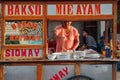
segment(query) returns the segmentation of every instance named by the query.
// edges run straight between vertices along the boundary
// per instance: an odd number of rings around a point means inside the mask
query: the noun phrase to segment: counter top
[[[26,63],[24,62],[28,63],[31,62],[32,63],[36,63],[41,62],[41,63],[54,62],[116,62],[120,61],[120,59],[112,59],[107,58],[103,59],[76,59],[62,60],[56,60],[58,59],[52,60],[45,59],[37,60],[0,60],[0,63],[18,63],[16,62],[21,63]]]

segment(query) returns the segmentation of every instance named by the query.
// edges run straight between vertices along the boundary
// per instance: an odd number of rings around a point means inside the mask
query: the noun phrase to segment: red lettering
[[[59,76],[57,74],[56,73],[53,77],[54,80],[60,80]]]
[[[14,50],[12,48],[12,55],[14,58]]]
[[[92,5],[90,3],[88,9],[88,14],[93,14]]]
[[[24,21],[20,22],[18,21],[17,23],[11,24],[12,29],[15,30],[17,27],[20,28],[22,27],[27,28],[25,27],[30,28],[36,29],[38,27],[38,23],[36,22],[34,22],[34,23],[30,21],[28,22]]]
[[[66,5],[63,5],[63,14],[67,14],[67,13],[66,10],[67,12]]]
[[[32,49],[29,49],[28,57],[29,56],[33,56],[32,51]]]
[[[58,72],[61,78],[65,77],[65,74],[61,71]]]
[[[36,29],[38,25],[37,23],[33,23],[32,28]]]
[[[26,27],[26,21],[22,21],[22,27]]]
[[[22,39],[22,35],[10,35],[10,41],[15,41],[16,40],[21,41]]]
[[[19,7],[20,6],[16,5],[15,10],[15,15],[19,15],[20,13]]]
[[[21,41],[22,39],[22,35],[17,35],[15,39],[16,40]]]
[[[42,13],[41,9],[41,5],[36,5],[36,10],[35,8],[36,12],[35,10],[36,14],[37,15],[41,15],[42,14],[41,11]]]
[[[8,15],[13,15],[13,11],[15,11],[13,9],[13,5],[8,5]]]
[[[35,41],[35,36],[31,36],[31,40]]]
[[[39,49],[33,49],[35,50],[31,49],[28,50],[24,49],[17,49],[13,50],[15,49],[8,50],[10,49],[6,49],[5,53],[5,57],[9,57],[12,56],[12,57],[16,56],[17,57],[22,56],[26,57],[26,56],[30,57],[31,56],[39,56],[40,49],[39,51]],[[27,53],[28,51],[28,55]],[[34,52],[33,53],[33,51],[34,51]]]
[[[40,55],[38,55],[40,50],[39,49],[35,49],[34,51],[37,57],[38,56]]]
[[[68,75],[68,67],[64,68],[63,67],[63,71],[67,74],[65,75]]]
[[[8,49],[7,48],[5,56],[8,57],[10,57],[10,50]]]
[[[16,28],[16,24],[11,24],[12,29],[15,30]]]
[[[30,36],[24,36],[24,41],[26,41],[30,40]]]
[[[68,67],[63,68],[62,70],[58,71],[58,75],[56,74],[51,78],[49,80],[61,80],[63,78],[68,75]],[[58,75],[60,75],[58,76]]]
[[[17,54],[14,56],[20,56],[20,50],[18,49],[16,49],[15,53]]]
[[[14,41],[15,40],[15,36],[14,35],[10,35],[10,41]]]
[[[30,5],[29,7],[28,5],[29,13],[29,14],[33,15],[34,13],[34,9],[33,11],[34,5]]]
[[[18,5],[12,4],[14,5],[6,5],[7,9],[8,10],[7,15],[15,15],[13,16],[18,15],[42,15],[42,5],[34,5],[36,4],[32,5],[28,5],[24,4],[23,5],[17,4]]]
[[[68,6],[68,14],[73,14],[73,6],[74,5],[70,4]]]
[[[86,14],[86,10],[87,4],[82,4],[82,6],[84,14]]]
[[[40,35],[36,36],[36,41],[40,41],[40,36],[38,36]]]
[[[17,22],[18,28],[21,28],[21,23],[19,21]]]
[[[28,27],[31,28],[33,24],[33,23],[29,21],[28,23]]]
[[[40,41],[40,36],[39,35],[37,36],[29,36],[29,40],[32,39],[30,40],[36,41]]]
[[[51,77],[49,80],[53,80]]]
[[[77,5],[77,9],[76,14],[82,14],[81,7],[80,5]]]
[[[26,5],[22,5],[22,15],[26,15]]]
[[[56,6],[56,13],[57,15],[61,15],[62,13],[62,5],[58,4]]]
[[[24,49],[21,50],[22,56],[28,56],[26,54],[26,50]]]
[[[95,13],[93,14],[101,14],[101,13],[100,6],[101,8],[100,4],[95,4]]]

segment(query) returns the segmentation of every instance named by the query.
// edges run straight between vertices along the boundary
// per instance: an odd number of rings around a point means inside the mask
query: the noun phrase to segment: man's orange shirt
[[[63,27],[61,26],[63,25],[60,25],[56,27],[55,30],[56,35],[59,36],[64,37],[64,40],[61,40],[57,39],[56,52],[67,51],[68,50],[72,50],[72,49],[74,45],[74,40],[78,38],[79,36],[78,30],[75,28],[71,26],[71,28],[69,33],[66,33]]]

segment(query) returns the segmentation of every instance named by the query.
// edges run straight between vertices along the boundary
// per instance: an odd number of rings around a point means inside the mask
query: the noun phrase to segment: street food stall
[[[116,35],[115,37],[117,30],[117,0],[106,0],[102,1],[98,0],[92,0],[86,1],[82,0],[78,1],[78,0],[71,1],[65,0],[61,2],[56,0],[44,1],[45,0],[37,1],[38,0],[32,1],[29,0],[25,1],[16,1],[12,2],[7,0],[5,0],[1,2],[1,20],[1,35],[0,39],[1,43],[0,58],[1,58],[0,63],[0,80],[54,80],[65,80],[73,76],[82,74],[90,77],[96,80],[116,80],[116,62],[118,61],[116,58]],[[109,21],[113,21],[113,35],[114,35],[112,39],[113,43],[113,53],[112,58],[102,58],[97,54],[90,56],[92,55],[87,55],[87,58],[85,51],[78,51],[68,52],[71,54],[68,59],[68,54],[62,55],[58,55],[56,53],[55,57],[57,56],[57,59],[52,60],[54,59],[49,58],[48,51],[48,41],[50,33],[54,31],[50,29],[54,28],[53,27],[51,27],[57,25],[62,21],[65,21],[63,20],[71,21],[75,24],[84,21],[105,21],[105,28],[106,32],[105,35],[108,35],[108,26]],[[108,45],[108,37],[105,37],[105,45]],[[83,56],[77,58],[78,55]],[[83,54],[79,54],[79,53],[83,52]],[[67,53],[65,52],[60,52],[63,53]],[[54,55],[51,57],[54,58]],[[98,56],[97,58],[95,57]]]

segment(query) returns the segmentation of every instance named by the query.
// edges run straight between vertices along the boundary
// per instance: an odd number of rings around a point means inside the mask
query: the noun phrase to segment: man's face
[[[84,38],[87,34],[84,30],[82,33],[82,34]]]
[[[72,22],[70,21],[64,21],[63,24],[64,27],[69,27],[70,26]]]

